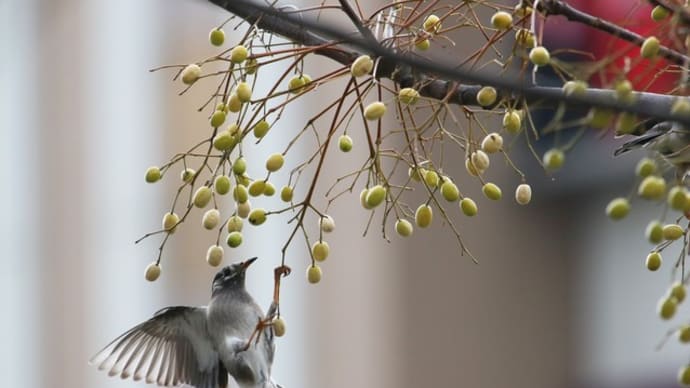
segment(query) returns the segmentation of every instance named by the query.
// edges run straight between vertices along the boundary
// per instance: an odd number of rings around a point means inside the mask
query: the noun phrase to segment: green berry
[[[231,248],[235,248],[241,245],[242,243],[243,237],[241,233],[236,231],[237,232],[232,232],[228,234],[226,241],[227,245],[231,247]]]
[[[670,241],[676,240],[684,236],[685,232],[681,226],[677,224],[666,224],[662,230],[664,239]]]
[[[369,189],[365,188],[360,192],[360,202],[363,208],[368,209],[370,209],[373,208],[369,206],[367,202],[367,198],[369,191]]]
[[[460,202],[460,207],[463,214],[469,217],[472,217],[478,214],[478,208],[474,200],[470,199],[472,198],[464,197]]]
[[[208,210],[204,214],[202,220],[202,225],[205,229],[210,230],[214,229],[220,221],[220,212],[216,208]]]
[[[431,188],[434,188],[438,186],[440,180],[439,175],[435,171],[427,170],[424,175],[424,180],[427,185]]]
[[[380,185],[376,185],[369,189],[366,198],[366,203],[370,209],[374,208],[380,205],[385,199],[387,191],[384,187]]]
[[[321,269],[318,265],[314,264],[310,266],[309,266],[306,273],[307,279],[310,284],[315,284],[319,283],[322,277],[322,271]]]
[[[585,81],[577,80],[571,80],[564,83],[562,88],[566,96],[577,95],[582,95],[586,92],[588,85]]]
[[[665,180],[661,177],[655,176],[648,176],[643,179],[638,188],[638,195],[645,199],[653,200],[657,200],[663,198],[666,192],[666,184]]]
[[[410,236],[413,232],[413,227],[411,223],[407,220],[403,219],[400,219],[396,221],[395,226],[396,232],[402,237],[406,237]]]
[[[207,251],[206,259],[208,264],[213,267],[217,267],[223,261],[224,251],[222,247],[217,245],[211,245]]]
[[[458,200],[460,195],[458,187],[450,180],[445,180],[441,186],[441,193],[445,200],[449,202],[454,202]]]
[[[549,150],[544,154],[543,158],[543,162],[544,166],[547,170],[554,171],[558,170],[562,167],[565,161],[565,154],[562,150],[555,148]]]
[[[416,104],[420,96],[419,92],[416,89],[407,87],[409,88],[404,88],[399,90],[398,94],[398,98],[400,102],[407,105],[411,105]]]
[[[251,211],[248,217],[248,219],[249,223],[255,226],[257,226],[262,224],[266,221],[267,215],[266,217],[266,212],[264,209],[260,208],[256,208]]]
[[[196,170],[189,168],[187,168],[180,172],[180,178],[183,182],[187,183],[191,182],[196,174]]]
[[[494,200],[500,200],[502,197],[502,193],[500,187],[499,187],[493,183],[487,183],[482,187],[482,191],[485,196],[489,199]]]
[[[595,129],[605,129],[609,127],[614,116],[614,111],[606,109],[596,108],[590,109],[587,119],[589,126]]]
[[[245,69],[245,73],[248,75],[252,75],[256,73],[258,69],[258,63],[257,59],[253,58],[248,58],[246,61],[244,69]]]
[[[248,200],[244,202],[238,202],[236,206],[236,211],[237,215],[241,218],[246,218],[249,216],[251,209],[251,204],[249,200]]]
[[[686,207],[688,199],[687,195],[687,191],[684,187],[680,186],[675,186],[670,189],[667,196],[667,202],[669,206],[673,209],[682,211]]]
[[[316,241],[312,246],[312,255],[315,260],[321,262],[325,261],[329,254],[330,248],[327,242],[323,241]]]
[[[690,325],[686,324],[681,326],[678,330],[678,338],[681,343],[690,343]],[[686,385],[690,385],[690,376],[688,376]]]
[[[153,166],[148,168],[145,175],[145,179],[147,183],[154,183],[160,180],[162,175],[161,172],[160,168],[155,166]]]
[[[654,251],[647,255],[646,259],[645,264],[648,270],[653,271],[654,271],[658,270],[661,266],[663,261],[662,258],[661,254],[658,252]]]
[[[248,189],[249,195],[254,196],[252,197],[257,197],[263,194],[266,186],[266,181],[262,180],[255,180],[249,185]]]
[[[676,299],[677,303],[682,303],[684,300],[686,296],[686,290],[684,285],[680,282],[677,281],[672,284],[670,291],[670,295]]]
[[[162,223],[162,229],[166,231],[171,234],[175,232],[177,225],[180,221],[179,216],[175,213],[166,213],[163,218]]]
[[[269,156],[267,160],[265,165],[266,169],[270,172],[275,172],[277,171],[283,166],[284,162],[284,158],[282,154],[278,153],[274,153]]]
[[[496,102],[497,98],[497,92],[495,88],[489,86],[485,86],[480,89],[477,94],[476,98],[479,105],[483,107],[488,107],[492,105]]]
[[[425,204],[421,204],[417,209],[415,215],[415,221],[417,225],[421,228],[425,228],[431,225],[433,218],[433,212],[431,207]]]
[[[217,194],[221,195],[225,195],[226,194],[230,191],[231,183],[231,182],[228,176],[224,175],[220,175],[215,178],[214,183],[214,188]]]
[[[506,111],[503,118],[503,127],[508,133],[512,134],[516,134],[520,132],[521,128],[521,118],[520,114],[513,110],[509,111]]]
[[[644,178],[651,175],[656,172],[656,163],[651,159],[646,157],[641,159],[637,164],[636,169],[636,175]]]
[[[233,198],[239,203],[243,203],[247,202],[248,198],[248,192],[247,188],[243,185],[239,184],[233,188]]]
[[[657,5],[652,9],[651,14],[651,18],[653,21],[660,22],[667,18],[669,16],[670,12],[665,8],[659,5]]]
[[[265,187],[263,193],[264,195],[269,197],[274,195],[276,191],[276,189],[274,185],[270,182],[266,182],[265,185]]]
[[[254,126],[253,133],[256,138],[260,139],[264,137],[266,135],[270,128],[270,126],[268,122],[264,120],[261,120]]]
[[[633,134],[636,132],[638,124],[638,119],[636,115],[632,113],[626,112],[621,112],[618,116],[615,127],[615,132],[617,136],[629,134]]]
[[[422,40],[418,40],[415,42],[415,46],[418,50],[422,51],[425,51],[429,49],[430,47],[430,40],[428,39],[420,39]]]
[[[212,198],[212,191],[210,187],[206,186],[202,186],[198,188],[193,197],[193,205],[199,208],[203,208],[206,207]]]
[[[187,85],[190,85],[196,82],[200,78],[201,74],[201,69],[198,65],[194,64],[188,64],[183,70],[181,74],[181,78],[183,83]]]
[[[243,228],[243,222],[242,218],[236,215],[235,215],[231,217],[230,217],[227,222],[227,229],[228,233],[237,232],[241,232]]]
[[[677,303],[674,298],[670,298],[664,297],[658,303],[657,309],[660,316],[663,320],[668,320],[672,318],[675,314],[677,309]]]
[[[532,63],[537,66],[547,66],[550,62],[550,55],[549,51],[545,48],[541,46],[536,47],[532,48],[529,54],[529,58]]]
[[[622,219],[627,216],[630,210],[630,203],[627,198],[620,197],[614,199],[610,201],[606,208],[606,212],[607,216],[613,220],[618,220]]]
[[[683,366],[679,369],[677,378],[679,383],[680,384],[684,386],[690,386],[690,365],[686,365],[684,366]]]
[[[248,55],[248,51],[247,48],[241,45],[238,45],[233,48],[230,52],[230,59],[232,63],[238,64],[243,62],[247,59]]]
[[[423,23],[423,28],[426,32],[431,33],[438,33],[441,28],[441,22],[439,17],[435,15],[431,15],[427,16]]]
[[[209,35],[209,39],[211,44],[215,46],[221,46],[224,42],[225,38],[225,34],[223,30],[219,28],[216,28],[212,29]]]
[[[213,142],[213,147],[218,150],[223,152],[230,149],[236,145],[236,141],[234,136],[228,131],[221,131],[214,137]]]
[[[348,152],[352,150],[353,144],[352,138],[349,136],[344,134],[339,137],[339,139],[338,143],[339,149],[343,152]]]
[[[293,197],[293,190],[292,188],[288,186],[284,186],[281,190],[280,197],[281,195],[281,200],[285,202],[291,202]]]
[[[228,111],[233,113],[237,113],[241,110],[242,106],[242,102],[237,94],[233,93],[232,93],[228,99],[227,108]]]
[[[247,82],[239,82],[236,87],[234,92],[238,97],[241,102],[245,103],[250,101],[251,99],[252,94],[252,90],[250,86]]]
[[[645,39],[641,47],[640,53],[643,58],[651,59],[657,56],[660,49],[660,43],[657,37],[652,36]]]
[[[232,166],[233,173],[236,175],[241,175],[245,173],[246,171],[247,166],[246,161],[244,158],[240,157],[235,160],[235,161]]]
[[[373,121],[378,120],[383,117],[386,112],[386,107],[384,103],[378,101],[370,104],[365,108],[364,112],[364,116],[366,120]]]
[[[374,61],[367,55],[361,55],[353,62],[350,68],[351,75],[356,78],[364,76],[370,73],[373,69]]]
[[[491,23],[496,29],[501,30],[507,30],[512,26],[513,20],[512,15],[504,11],[498,11],[492,15],[491,19]]]
[[[653,244],[660,244],[663,240],[663,226],[659,221],[653,220],[646,226],[645,234],[649,242]]]
[[[426,170],[420,167],[409,167],[408,170],[408,176],[413,180],[417,182],[421,182],[422,178],[426,173]]]

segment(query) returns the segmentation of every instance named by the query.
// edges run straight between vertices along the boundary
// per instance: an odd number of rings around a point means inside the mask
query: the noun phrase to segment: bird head
[[[229,287],[244,287],[246,269],[258,258],[254,257],[242,262],[230,265],[223,268],[215,275],[212,286],[212,292],[214,293],[222,289]]]

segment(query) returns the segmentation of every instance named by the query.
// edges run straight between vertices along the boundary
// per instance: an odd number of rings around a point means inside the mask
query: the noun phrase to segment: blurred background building
[[[533,204],[523,209],[509,199],[518,177],[492,172],[494,180],[504,182],[506,199],[495,206],[480,202],[480,216],[459,225],[480,265],[460,255],[452,234],[438,224],[404,241],[394,236],[388,244],[376,233],[360,238],[369,215],[358,209],[356,194],[346,198],[332,209],[339,229],[329,240],[332,250],[321,285],[307,286],[297,247],[293,252],[295,273],[285,281],[282,309],[288,323],[288,335],[279,340],[274,376],[285,388],[336,387],[672,387],[677,367],[688,360],[688,350],[672,341],[659,352],[654,349],[670,326],[656,318],[655,303],[668,285],[669,264],[658,273],[648,273],[642,264],[648,247],[642,235],[647,221],[658,214],[658,208],[638,206],[628,219],[615,224],[604,217],[603,208],[611,197],[626,193],[633,184],[634,156],[612,160],[613,143],[590,141],[569,155],[564,171],[548,177],[525,157],[535,191]],[[91,355],[120,333],[167,305],[197,305],[207,303],[213,270],[203,262],[210,235],[190,228],[166,247],[163,277],[153,284],[143,281],[143,268],[156,257],[157,238],[135,246],[133,240],[156,227],[174,188],[170,182],[154,187],[143,184],[143,171],[196,141],[205,115],[194,110],[205,94],[198,90],[178,98],[179,84],[170,83],[171,72],[151,73],[146,71],[161,64],[184,63],[213,54],[205,39],[210,29],[224,21],[228,14],[201,0],[57,0],[0,0],[0,157],[4,189],[0,191],[2,204],[0,292],[0,366],[5,387],[136,387],[144,384],[111,379],[86,364]],[[260,301],[270,301],[272,271],[286,228],[268,223],[264,237],[251,238],[232,260],[252,253],[263,258],[249,276],[249,286]],[[281,121],[276,133],[304,125],[294,116]],[[302,102],[304,109],[319,103],[318,94]],[[684,305],[673,323],[680,323],[688,311]],[[340,154],[331,160],[333,166],[346,160]],[[289,137],[272,137],[277,147]],[[478,198],[480,188],[472,186],[468,192]],[[463,174],[459,157],[457,175]]]

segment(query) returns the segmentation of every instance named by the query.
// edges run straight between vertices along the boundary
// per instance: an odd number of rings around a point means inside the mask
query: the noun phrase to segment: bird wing
[[[671,130],[673,123],[668,121],[664,121],[659,123],[655,125],[643,134],[639,136],[634,139],[624,143],[619,148],[614,151],[614,156],[617,156],[633,149],[645,146],[655,139]]]
[[[176,386],[184,383],[200,388],[209,388],[226,387],[228,379],[226,370],[223,366],[208,334],[206,323],[206,307],[188,307],[180,306],[166,308],[158,312],[150,319],[134,327],[114,340],[91,359],[90,363],[98,366],[99,370],[107,369],[110,376],[120,375],[123,380],[132,376],[135,381],[145,378],[146,384],[155,382],[160,386]]]

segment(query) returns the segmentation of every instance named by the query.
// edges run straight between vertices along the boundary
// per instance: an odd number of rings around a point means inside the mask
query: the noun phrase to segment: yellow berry
[[[230,59],[232,63],[238,64],[243,62],[247,59],[248,55],[248,51],[247,48],[241,45],[238,45],[233,48],[230,53]]]
[[[243,220],[239,216],[235,215],[231,217],[230,217],[227,222],[227,229],[228,233],[237,232],[241,232],[243,228]]]
[[[640,53],[643,58],[651,59],[657,56],[660,49],[660,43],[657,37],[652,36],[645,39],[641,47]]]
[[[158,279],[161,273],[161,266],[155,262],[153,262],[147,266],[145,272],[145,279],[152,282]]]
[[[366,107],[364,111],[364,118],[370,121],[374,121],[379,119],[384,116],[386,110],[386,106],[382,102],[378,101],[370,104]]]
[[[242,107],[242,102],[237,94],[233,93],[232,93],[228,99],[227,108],[229,112],[236,113],[240,111]]]
[[[471,160],[471,158],[467,158],[465,161],[465,166],[466,170],[470,175],[475,176],[479,176],[481,172],[482,174],[484,170],[478,170],[474,165]]]
[[[418,50],[422,51],[425,51],[429,49],[430,47],[430,40],[428,39],[420,39],[422,40],[418,40],[415,42],[415,46]]]
[[[449,180],[445,180],[441,186],[441,193],[445,200],[449,202],[454,202],[458,200],[460,195],[459,194],[459,190],[456,184]]]
[[[223,30],[219,28],[216,28],[212,29],[209,35],[209,39],[211,44],[215,46],[221,46],[224,42],[225,38],[225,34]]]
[[[148,168],[146,172],[145,179],[147,183],[154,183],[161,179],[162,174],[160,168],[156,167],[157,166],[153,166]]]
[[[618,116],[615,127],[615,134],[618,136],[629,134],[633,134],[636,132],[638,124],[638,119],[636,115],[632,113],[626,112],[621,112]]]
[[[353,146],[353,142],[351,137],[345,134],[339,137],[338,145],[340,150],[343,152],[350,152]]]
[[[625,217],[629,213],[630,209],[630,204],[627,198],[620,197],[614,199],[610,201],[606,208],[606,212],[607,216],[613,220],[619,220]]]
[[[645,264],[648,270],[652,271],[656,271],[657,270],[661,267],[663,260],[661,254],[658,252],[654,251],[647,255],[645,262]]]
[[[660,244],[663,240],[663,228],[662,224],[658,221],[653,220],[646,226],[645,234],[649,242],[653,244]]]
[[[503,137],[499,134],[494,132],[487,135],[485,137],[482,141],[481,146],[482,150],[488,153],[495,153],[501,151],[503,146]]]
[[[205,212],[202,218],[202,225],[205,229],[210,230],[214,229],[220,221],[220,214],[219,210],[214,208],[209,210]]]
[[[376,185],[369,189],[366,198],[366,202],[369,208],[374,208],[380,205],[385,199],[387,191],[384,187],[380,185]]]
[[[543,157],[543,161],[544,167],[548,170],[554,171],[560,169],[563,165],[565,161],[565,155],[563,151],[559,149],[555,148],[549,150],[545,153]]]
[[[512,15],[504,11],[498,11],[492,15],[491,19],[491,23],[496,29],[501,30],[507,30],[512,26],[513,20]]]
[[[206,259],[208,264],[213,267],[217,267],[223,261],[224,251],[222,247],[217,245],[211,245],[207,251]]]
[[[241,102],[246,103],[244,102],[249,102],[251,99],[252,94],[252,90],[250,86],[247,82],[239,82],[236,87],[234,92],[238,97]]]
[[[295,76],[290,79],[288,85],[288,91],[292,93],[300,93],[307,90],[308,86],[312,82],[311,77],[306,74],[302,74],[301,76]]]
[[[266,186],[266,181],[262,180],[255,180],[249,185],[248,190],[249,195],[255,197],[259,196],[263,194]]]
[[[311,284],[314,284],[319,283],[322,277],[322,271],[321,269],[318,265],[314,264],[310,266],[309,266],[306,273],[308,282]]]
[[[677,304],[674,298],[670,298],[664,297],[658,303],[657,309],[659,314],[662,319],[667,320],[671,319],[675,315],[677,308]]]
[[[312,255],[315,260],[321,262],[325,261],[329,254],[330,248],[328,243],[324,241],[316,241],[312,246]]]
[[[226,242],[231,248],[235,248],[241,245],[243,240],[241,232],[230,232],[227,237]]]
[[[529,54],[529,58],[532,63],[537,66],[545,66],[549,64],[550,60],[550,53],[545,47],[541,46],[536,47],[532,48]]]
[[[220,151],[226,151],[230,149],[236,145],[236,141],[234,136],[228,131],[221,131],[215,136],[213,140],[213,144],[214,148]]]
[[[289,186],[284,186],[281,190],[280,197],[281,195],[281,200],[285,202],[291,202],[293,197],[293,189]]]
[[[424,175],[424,180],[427,185],[431,188],[434,188],[438,186],[439,182],[439,175],[435,171],[427,170]]]
[[[183,70],[181,74],[181,78],[183,83],[187,85],[191,85],[197,81],[201,75],[201,69],[198,65],[194,64],[188,64]]]
[[[441,22],[439,17],[435,15],[431,15],[427,16],[423,23],[423,30],[429,33],[437,33],[440,31],[441,27]]]
[[[416,104],[419,98],[420,94],[416,89],[407,87],[409,88],[404,88],[399,90],[398,94],[398,98],[400,102],[404,104],[411,105]]]
[[[661,177],[655,176],[648,176],[643,179],[638,188],[638,195],[644,199],[657,200],[663,198],[666,192],[666,184],[665,180]]]
[[[179,216],[175,213],[166,213],[163,218],[162,223],[162,229],[166,231],[171,234],[175,232],[177,225],[180,221]]]
[[[506,111],[504,115],[502,124],[504,129],[511,134],[516,134],[520,132],[521,128],[521,119],[520,114],[513,110],[509,111]]]
[[[673,241],[678,239],[684,236],[685,232],[683,228],[679,225],[675,224],[668,224],[663,227],[663,236],[665,240]]]
[[[367,55],[361,55],[353,62],[350,68],[351,75],[356,78],[364,76],[368,74],[372,71],[374,63],[372,59]]]
[[[250,58],[246,60],[246,61],[244,69],[245,69],[245,73],[248,75],[252,75],[256,73],[258,69],[258,63],[257,59],[253,58]]]
[[[475,167],[476,171],[481,172],[485,171],[490,165],[490,161],[489,157],[485,152],[481,150],[473,151],[470,156],[471,162],[474,167]]]
[[[588,86],[586,82],[579,80],[572,80],[567,82],[562,86],[565,96],[577,95],[583,95],[586,91]]]
[[[326,216],[320,218],[319,221],[319,226],[321,230],[325,233],[330,233],[334,231],[335,227],[335,223],[334,219],[330,216],[328,215],[324,215]]]
[[[677,97],[674,101],[671,110],[671,114],[678,115],[686,115],[690,114],[690,100],[685,97]]]
[[[690,386],[690,365],[685,365],[680,368],[678,372],[678,376],[677,377],[679,384],[686,386]]]
[[[215,178],[214,183],[214,188],[217,194],[221,195],[225,195],[226,194],[230,191],[231,183],[231,182],[228,176],[224,175],[220,175]]]
[[[690,343],[690,325],[686,324],[681,326],[678,330],[678,338],[681,343]],[[686,385],[690,385],[690,374],[687,379]]]
[[[413,232],[413,227],[411,223],[407,220],[403,219],[400,219],[396,221],[395,226],[396,231],[399,235],[403,237],[407,237],[411,235]]]
[[[256,138],[260,139],[264,137],[266,135],[270,128],[270,126],[268,122],[264,120],[261,120],[254,126],[253,133]]]
[[[243,203],[247,202],[248,198],[248,192],[247,188],[243,185],[239,184],[233,188],[233,198],[239,203]]]
[[[531,201],[532,191],[530,184],[521,184],[516,187],[515,196],[516,202],[521,205],[527,205]]]
[[[275,154],[270,155],[266,162],[266,169],[271,172],[275,172],[277,171],[283,166],[284,162],[284,158],[282,154],[278,153],[273,153]]]
[[[521,28],[516,31],[515,35],[515,39],[517,44],[526,48],[531,48],[536,46],[536,40],[534,34],[530,30]]]
[[[426,173],[426,170],[420,167],[409,167],[408,170],[408,176],[413,180],[417,182],[421,182],[422,178]]]
[[[360,196],[360,202],[363,208],[367,209],[371,209],[367,202],[367,198],[369,191],[369,189],[365,188],[361,191]]]
[[[662,21],[668,17],[670,13],[667,9],[659,5],[657,5],[652,9],[651,14],[651,19],[657,22],[661,22]]]
[[[605,129],[609,127],[614,116],[614,111],[606,109],[598,108],[592,108],[589,112],[587,118],[589,126],[595,129]]]
[[[667,202],[669,206],[673,209],[682,211],[686,207],[688,198],[687,195],[687,191],[684,187],[680,186],[675,186],[670,189],[667,196]]]
[[[249,216],[251,209],[251,204],[249,200],[248,200],[244,202],[239,202],[236,207],[236,211],[238,216],[241,218],[246,218]]]
[[[672,285],[670,291],[670,295],[676,299],[677,303],[679,303],[683,302],[686,296],[686,290],[684,286],[681,282],[676,281]]]
[[[479,105],[483,107],[488,107],[492,105],[496,102],[497,98],[497,92],[495,88],[489,86],[485,86],[480,89],[477,94],[476,98]]]
[[[489,199],[494,200],[500,200],[502,197],[502,193],[500,187],[499,187],[493,183],[487,183],[482,187],[482,191],[485,196]]]
[[[245,173],[246,171],[247,166],[245,158],[239,157],[234,162],[232,166],[233,173],[237,175],[241,175]]]
[[[180,178],[183,182],[188,183],[192,181],[196,173],[195,169],[187,168],[180,172]]]
[[[206,186],[202,186],[198,188],[193,197],[193,205],[199,208],[203,208],[206,207],[212,198],[212,191],[210,187]]]
[[[248,219],[249,223],[255,226],[261,225],[265,222],[267,217],[265,209],[260,208],[256,208],[251,211],[248,217]]]
[[[470,199],[472,198],[464,197],[460,202],[460,207],[463,214],[469,217],[471,217],[475,216],[478,212],[478,208],[474,200]]]
[[[286,331],[286,327],[285,322],[282,317],[278,316],[279,317],[274,318],[272,322],[273,331],[275,336],[277,337],[281,337],[285,335]]]
[[[415,221],[417,225],[422,228],[428,227],[431,223],[433,219],[433,212],[431,207],[425,204],[421,204],[417,209],[415,215]]]
[[[651,159],[646,157],[641,159],[636,166],[636,175],[644,178],[651,175],[656,172],[656,163]]]
[[[275,186],[270,182],[266,182],[265,185],[265,189],[264,187],[263,194],[266,196],[272,196],[275,194],[276,190]]]

